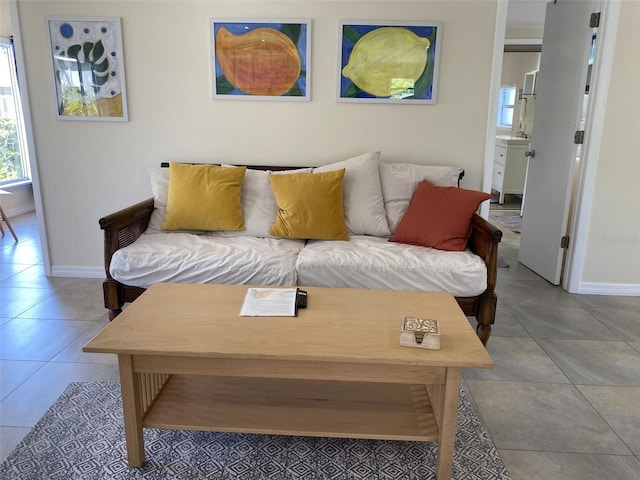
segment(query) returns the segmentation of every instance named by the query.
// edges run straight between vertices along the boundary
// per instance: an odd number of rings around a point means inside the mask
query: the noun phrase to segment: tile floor
[[[465,371],[463,383],[502,456],[514,480],[598,479],[640,480],[640,298],[571,295],[549,284],[517,262],[517,248],[507,246],[500,250],[511,266],[499,269],[497,290],[499,301],[496,323],[488,348],[496,364],[495,369]],[[44,277],[35,216],[26,214],[11,219],[20,239],[17,245],[10,236],[2,237],[0,248],[0,460],[4,459],[71,381],[118,381],[116,360],[111,355],[82,354],[81,347],[108,322],[102,304],[101,279],[48,278]]]

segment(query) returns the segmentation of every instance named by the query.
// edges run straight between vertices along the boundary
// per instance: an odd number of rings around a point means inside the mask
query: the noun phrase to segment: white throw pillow
[[[419,183],[423,180],[427,180],[437,186],[457,186],[462,169],[457,167],[423,165],[407,163],[391,163],[379,162],[380,178],[384,200],[384,206],[388,223],[391,233],[395,232],[410,203]]]
[[[221,235],[228,236],[241,236],[272,237],[269,233],[269,229],[275,218],[277,213],[277,204],[268,179],[268,171],[247,169],[244,178],[241,189],[241,198],[245,229],[244,231],[230,232],[225,232]],[[222,165],[226,167],[236,168],[230,165]]]
[[[170,168],[154,167],[149,169],[150,181],[154,199],[154,205],[157,207],[166,207],[168,200],[169,174]]]
[[[169,168],[153,167],[148,169],[154,201],[154,206],[156,207],[151,216],[147,230],[148,233],[158,233],[162,232],[162,226],[164,219],[168,197],[169,175]]]
[[[380,152],[372,152],[342,161],[314,168],[312,172],[317,173],[346,169],[343,184],[343,199],[346,225],[350,234],[357,235],[390,236],[390,233],[385,211],[378,164],[379,162]]]

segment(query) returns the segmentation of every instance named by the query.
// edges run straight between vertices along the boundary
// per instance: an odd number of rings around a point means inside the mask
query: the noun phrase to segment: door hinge
[[[590,19],[590,25],[588,25],[592,28],[598,28],[599,26],[601,13],[600,12],[596,12],[591,14]]]
[[[560,247],[564,249],[568,248],[569,247],[569,243],[570,237],[568,236],[563,236],[561,239]]]
[[[574,144],[579,145],[583,145],[584,143],[584,134],[585,134],[584,130],[579,130],[575,132],[574,137]]]

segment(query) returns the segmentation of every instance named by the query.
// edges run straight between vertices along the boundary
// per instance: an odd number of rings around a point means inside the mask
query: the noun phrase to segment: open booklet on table
[[[244,299],[241,310],[240,316],[297,316],[297,304],[298,288],[249,288]]]

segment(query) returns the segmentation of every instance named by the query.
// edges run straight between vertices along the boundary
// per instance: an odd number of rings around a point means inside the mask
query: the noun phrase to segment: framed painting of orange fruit
[[[309,84],[310,68],[310,20],[255,20],[211,19],[213,98],[236,99],[291,100],[306,101],[310,99]]]
[[[437,79],[442,22],[393,22],[341,21],[340,26],[338,92],[338,102],[366,102],[436,104]]]

